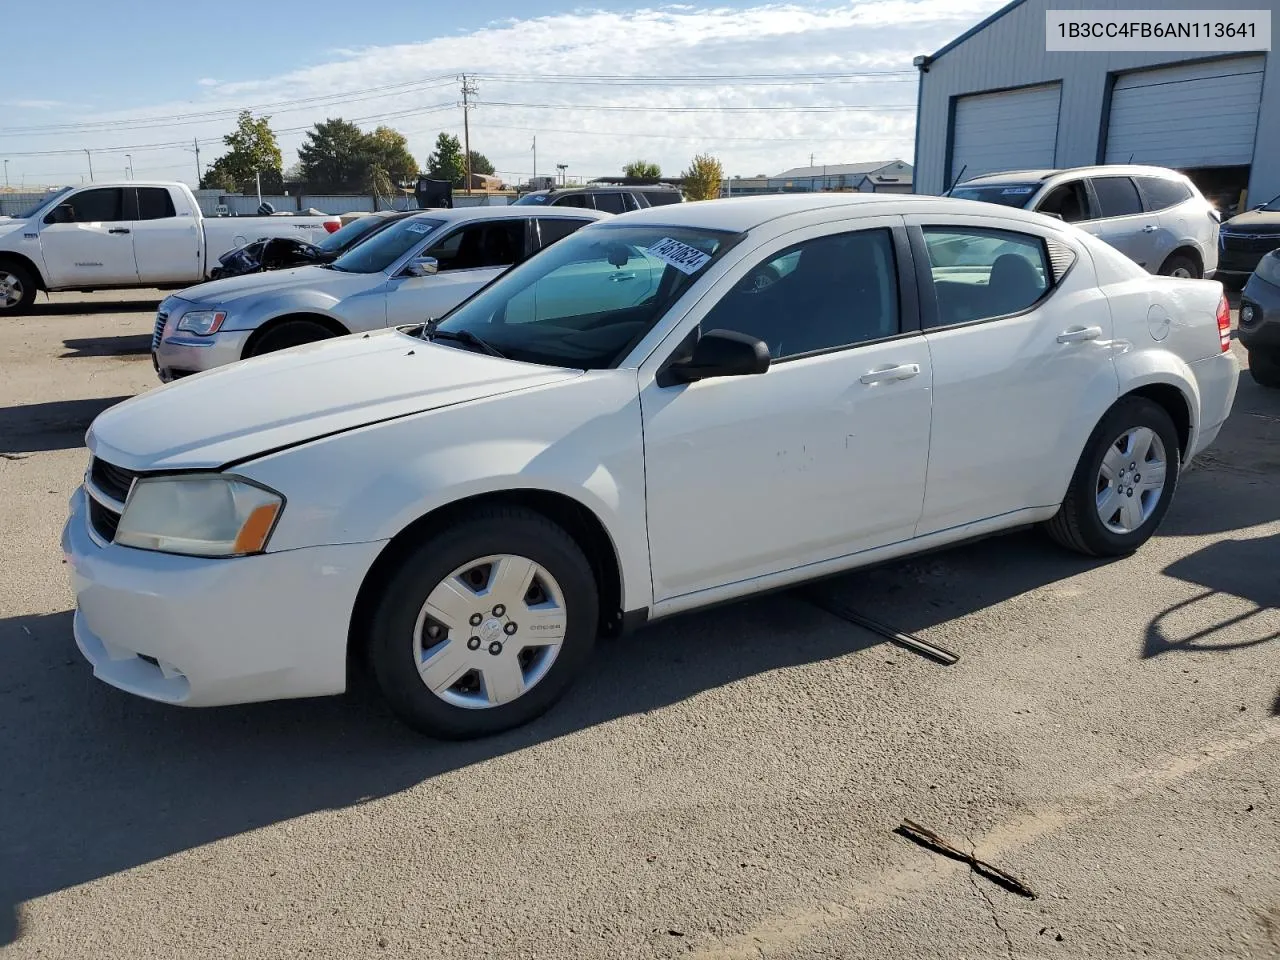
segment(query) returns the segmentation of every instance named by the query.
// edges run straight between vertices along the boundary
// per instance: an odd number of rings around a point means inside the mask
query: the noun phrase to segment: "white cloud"
[[[68,105],[63,101],[47,99],[17,99],[0,101],[0,105],[11,108],[37,110],[48,110],[66,106]]]
[[[531,137],[537,133],[539,173],[553,172],[555,163],[568,163],[570,175],[594,176],[617,173],[624,162],[640,157],[660,162],[665,172],[676,175],[697,151],[714,152],[730,174],[772,173],[813,160],[819,164],[912,157],[916,87],[912,57],[931,52],[1001,5],[999,0],[844,0],[834,3],[763,2],[754,7],[730,9],[689,3],[628,13],[585,11],[498,21],[474,31],[417,42],[329,52],[327,60],[299,70],[242,81],[197,80],[204,89],[197,99],[81,118],[112,122],[164,117],[184,118],[167,126],[148,129],[115,128],[92,135],[101,147],[218,137],[230,128],[233,109],[285,100],[296,104],[267,110],[277,131],[304,127],[332,115],[356,120],[391,113],[407,114],[384,121],[406,133],[415,156],[423,162],[438,131],[463,132],[457,83],[407,86],[411,81],[463,73],[476,76],[480,102],[471,115],[472,144],[504,173],[528,175],[532,167]],[[659,76],[844,73],[861,71],[904,71],[899,77],[792,85],[745,82],[697,86],[624,86],[582,82],[533,82],[502,78],[555,75]],[[134,155],[135,166],[192,168],[191,160],[177,148]],[[361,95],[357,102],[296,105],[298,98],[332,98],[394,84],[401,89]],[[280,132],[287,166],[304,134]],[[217,109],[228,114],[197,123],[195,115]],[[724,112],[680,112],[691,106],[724,107]],[[206,162],[218,154],[219,144],[201,147]],[[817,113],[824,105],[856,108]]]
[[[213,78],[204,77],[197,80],[197,84],[202,87],[215,87],[218,85],[219,81]]]

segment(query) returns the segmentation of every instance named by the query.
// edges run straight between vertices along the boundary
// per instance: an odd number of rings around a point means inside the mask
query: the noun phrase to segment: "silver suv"
[[[1167,168],[1129,165],[1107,165],[1058,170],[1015,171],[978,176],[955,186],[949,194],[954,197],[1007,205],[1040,212],[1072,223],[1112,245],[1151,273],[1188,278],[1212,278],[1218,267],[1220,213],[1185,175]]]

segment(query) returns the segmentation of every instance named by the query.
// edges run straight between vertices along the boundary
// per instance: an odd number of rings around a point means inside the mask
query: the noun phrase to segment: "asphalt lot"
[[[672,621],[600,647],[592,672],[549,716],[515,733],[472,744],[434,744],[402,729],[369,695],[193,712],[149,704],[96,682],[71,641],[70,602],[58,541],[68,499],[85,468],[84,430],[109,404],[156,385],[146,350],[156,300],[145,295],[56,296],[33,316],[0,322],[0,530],[4,546],[0,607],[0,955],[18,957],[350,957],[781,958],[1280,957],[1280,392],[1263,392],[1243,373],[1234,414],[1217,444],[1184,479],[1163,531],[1135,558],[1100,564],[1064,553],[1031,532],[835,580],[824,589],[859,611],[957,651],[960,663],[940,667],[786,593]],[[1025,899],[892,832],[907,817],[1024,880],[1038,897]]]

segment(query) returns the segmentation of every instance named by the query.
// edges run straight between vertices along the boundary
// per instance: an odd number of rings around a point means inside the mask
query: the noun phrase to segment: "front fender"
[[[226,307],[229,316],[226,330],[231,331],[255,330],[271,320],[291,314],[312,314],[321,315],[347,327],[340,311],[341,300],[331,294],[311,288],[274,294],[264,295],[241,307],[234,303]]]
[[[635,371],[607,370],[546,386],[460,404],[319,439],[237,467],[234,471],[283,492],[288,502],[269,546],[273,552],[310,546],[388,540],[436,509],[479,495],[531,490],[563,495],[591,511],[612,541],[622,576],[624,610],[647,606],[651,600],[641,424]]]

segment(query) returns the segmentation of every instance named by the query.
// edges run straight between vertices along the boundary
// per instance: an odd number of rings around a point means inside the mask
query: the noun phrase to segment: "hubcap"
[[[1183,267],[1177,267],[1171,272],[1171,276],[1176,278],[1191,279],[1192,277],[1191,271],[1187,268]]]
[[[1122,434],[1108,449],[1100,468],[1096,486],[1096,504],[1099,517],[1106,528],[1115,534],[1129,534],[1141,527],[1151,516],[1162,498],[1168,468],[1164,445],[1158,434],[1146,427],[1134,427]]]
[[[519,698],[544,678],[560,652],[568,620],[563,593],[551,573],[533,561],[520,556],[498,555],[477,559],[455,570],[432,590],[417,617],[413,638],[413,653],[423,683],[437,696],[455,706],[478,710],[498,706]]]
[[[11,273],[0,271],[0,308],[12,307],[20,302],[23,296],[24,290],[21,280],[15,275]]]

